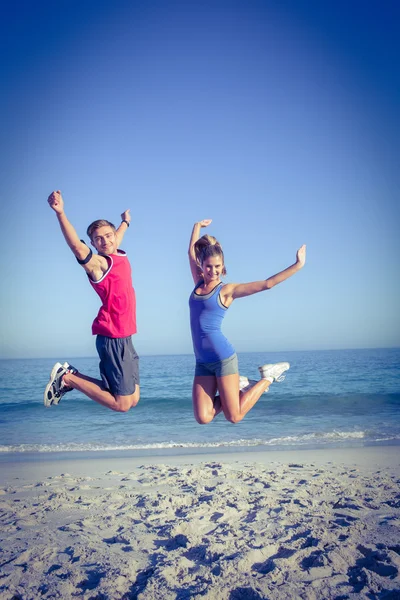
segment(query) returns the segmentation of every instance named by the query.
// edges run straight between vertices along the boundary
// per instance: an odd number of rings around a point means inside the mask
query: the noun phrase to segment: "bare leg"
[[[118,412],[126,412],[138,403],[140,396],[140,389],[137,385],[134,393],[130,395],[118,395],[114,396],[104,388],[102,381],[83,375],[79,373],[75,374],[67,373],[63,376],[63,380],[66,385],[81,392],[91,399],[104,406]]]
[[[259,381],[247,391],[239,392],[239,374],[234,374],[217,378],[218,389],[221,397],[222,409],[227,420],[234,423],[241,421],[272,383],[267,379],[262,379]]]
[[[212,421],[216,415],[220,413],[222,409],[220,397],[215,395],[217,390],[217,381],[215,377],[211,376],[195,376],[193,384],[193,389],[192,394],[194,414],[197,422],[200,424],[206,424]]]

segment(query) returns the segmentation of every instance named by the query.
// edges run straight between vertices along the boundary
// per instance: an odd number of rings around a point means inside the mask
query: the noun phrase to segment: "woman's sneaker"
[[[239,390],[245,392],[251,389],[258,381],[249,379],[247,377],[243,376],[239,376]],[[267,389],[262,393],[267,393],[268,391],[268,387]]]
[[[249,380],[247,377],[243,376],[239,376],[239,390],[241,391],[249,386]]]
[[[259,367],[260,375],[261,373],[261,378],[270,380],[272,384],[273,381],[280,382],[285,379],[285,375],[281,374],[290,368],[290,364],[287,362],[281,362],[274,364],[267,364]]]
[[[62,366],[58,361],[53,367],[51,372],[49,381],[45,389],[44,396],[44,406],[49,407],[52,405],[57,405],[60,401],[63,395],[73,389],[64,384],[62,378],[67,373],[71,373],[76,374],[78,371],[73,366],[66,362]]]

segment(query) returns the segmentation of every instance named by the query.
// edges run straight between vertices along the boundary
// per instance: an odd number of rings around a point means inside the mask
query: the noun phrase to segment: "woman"
[[[196,361],[196,367],[192,393],[195,419],[201,424],[209,423],[222,410],[226,419],[233,423],[239,422],[256,403],[262,394],[267,391],[272,382],[282,380],[282,373],[289,368],[289,363],[280,363],[260,366],[261,380],[243,390],[239,390],[239,378],[238,361],[234,348],[221,332],[222,321],[226,311],[235,299],[245,297],[271,288],[292,276],[304,266],[306,255],[305,244],[297,251],[296,262],[285,270],[265,280],[242,284],[224,284],[220,278],[226,274],[223,251],[219,243],[214,237],[206,235],[200,238],[200,229],[209,226],[211,220],[207,219],[196,223],[193,228],[189,248],[189,261],[195,287],[189,299],[192,338]]]

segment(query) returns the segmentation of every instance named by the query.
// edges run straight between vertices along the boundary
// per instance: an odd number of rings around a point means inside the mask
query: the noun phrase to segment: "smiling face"
[[[107,256],[113,254],[117,252],[117,239],[115,230],[111,226],[105,225],[94,230],[92,234],[91,240],[92,244],[96,249],[99,253]]]
[[[213,281],[218,282],[222,273],[223,275],[224,265],[221,255],[217,255],[208,257],[204,260],[201,266],[203,273],[205,284]]]

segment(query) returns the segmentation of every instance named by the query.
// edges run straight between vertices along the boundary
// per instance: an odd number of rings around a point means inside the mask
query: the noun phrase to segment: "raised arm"
[[[117,246],[119,247],[128,228],[131,221],[130,209],[126,209],[121,215],[121,222],[119,226],[116,231],[117,239]]]
[[[221,298],[225,306],[229,306],[235,299],[248,296],[256,293],[270,289],[280,283],[284,281],[299,271],[304,265],[306,261],[306,245],[304,245],[297,251],[296,258],[296,262],[282,271],[264,280],[241,284],[236,284],[234,283],[225,285],[221,291]]]
[[[210,219],[205,219],[194,224],[190,240],[188,252],[190,267],[193,279],[195,284],[198,282],[201,274],[201,269],[197,262],[194,250],[194,246],[200,237],[201,228],[206,227],[213,221]]]
[[[47,201],[56,214],[61,230],[66,241],[73,253],[85,270],[94,280],[98,279],[107,267],[107,260],[96,254],[92,254],[90,248],[83,242],[79,238],[75,229],[68,219],[64,211],[64,203],[60,190],[51,193]],[[80,261],[87,261],[84,264]]]

